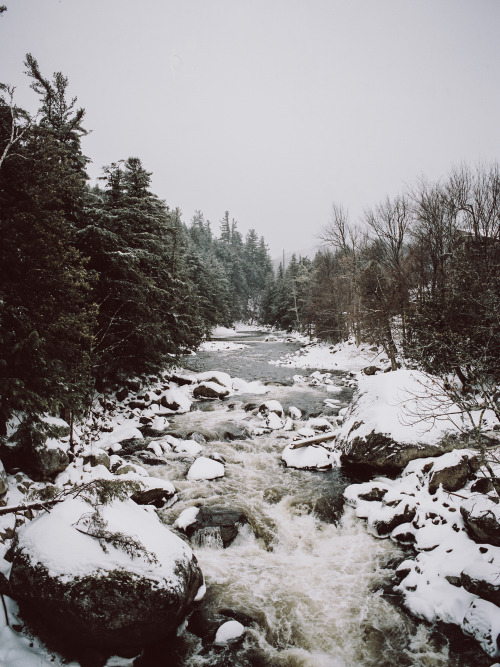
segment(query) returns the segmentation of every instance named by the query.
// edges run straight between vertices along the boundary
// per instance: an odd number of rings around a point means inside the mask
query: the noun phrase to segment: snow
[[[232,389],[232,379],[230,375],[224,372],[220,371],[205,371],[207,372],[198,373],[196,376],[198,382],[208,383],[209,382],[214,382],[230,390]]]
[[[168,404],[176,404],[179,406],[174,412],[182,413],[189,412],[191,408],[192,401],[187,396],[184,389],[178,388],[174,384],[174,387],[166,390],[162,395],[165,399]]]
[[[184,509],[181,513],[177,518],[174,523],[174,527],[181,530],[185,531],[188,526],[195,522],[199,512],[199,508],[195,506]]]
[[[237,640],[245,634],[245,627],[237,621],[233,620],[224,623],[218,628],[215,639],[214,644],[218,646],[224,646]]]
[[[113,449],[115,445],[119,444],[121,441],[133,439],[141,439],[144,437],[138,427],[140,424],[138,420],[130,419],[125,423],[115,426],[110,433],[103,433],[100,438],[96,441],[95,446],[104,450]]]
[[[172,446],[175,452],[179,453],[183,453],[193,457],[198,455],[205,447],[193,440],[177,440],[177,443],[173,444]]]
[[[266,416],[265,421],[266,427],[272,430],[279,430],[284,427],[284,423],[280,417],[274,412],[271,412]]]
[[[298,368],[319,368],[327,370],[343,370],[355,372],[360,371],[367,366],[376,365],[382,368],[386,365],[380,360],[386,356],[383,350],[373,351],[371,345],[363,344],[358,347],[351,340],[334,346],[324,343],[317,342],[307,345],[296,352],[291,353],[272,363],[276,365]]]
[[[157,516],[130,500],[116,501],[100,507],[108,531],[122,533],[140,542],[148,552],[156,557],[157,561],[153,563],[141,557],[134,558],[122,550],[107,543],[108,554],[104,552],[97,540],[79,531],[93,531],[87,520],[93,511],[93,506],[79,497],[68,499],[57,505],[48,513],[44,513],[19,530],[19,547],[25,549],[33,563],[41,563],[47,567],[51,576],[69,578],[88,575],[99,570],[110,572],[116,569],[122,569],[155,580],[161,585],[166,582],[175,584],[178,580],[176,562],[191,560],[192,551],[184,542],[161,523]]]
[[[225,341],[206,341],[201,343],[198,349],[200,351],[208,351],[212,352],[217,351],[229,351],[240,350],[249,347],[248,345],[237,343]]]
[[[348,486],[344,493],[347,502],[355,506],[357,516],[366,518],[372,533],[377,536],[376,524],[402,513],[405,504],[416,511],[412,523],[399,524],[388,536],[396,541],[403,540],[410,534],[414,536],[415,557],[402,563],[398,569],[402,574],[401,583],[394,588],[402,594],[404,605],[414,615],[430,623],[441,621],[461,627],[464,632],[474,637],[491,657],[499,657],[496,639],[500,631],[500,609],[458,585],[453,585],[448,579],[460,583],[462,573],[498,586],[500,569],[500,547],[476,544],[467,534],[460,511],[461,507],[479,515],[489,511],[500,520],[499,506],[487,496],[471,492],[472,480],[457,493],[448,493],[440,487],[433,495],[429,491],[429,482],[434,472],[455,464],[464,456],[473,456],[476,452],[461,449],[436,458],[430,457],[409,462],[399,479],[378,478],[370,482]],[[359,497],[377,490],[384,496],[382,501],[365,501]]]
[[[401,369],[391,373],[359,377],[358,395],[348,412],[340,431],[339,438],[344,439],[367,436],[373,431],[387,435],[397,442],[411,444],[437,444],[447,432],[455,432],[456,428],[448,419],[419,421],[418,415],[420,406],[425,410],[425,406],[420,400],[426,389],[431,389],[431,380],[425,374],[415,370]],[[357,428],[350,432],[355,423],[359,424]]]
[[[225,473],[225,468],[223,464],[212,459],[202,456],[195,460],[195,461],[188,471],[187,478],[190,480],[208,480],[223,477]]]
[[[270,400],[263,403],[260,407],[260,411],[266,411],[271,413],[275,413],[279,416],[283,416],[283,408],[280,402],[276,400]]]
[[[335,454],[321,446],[312,445],[294,449],[292,445],[288,445],[284,450],[281,457],[288,467],[303,469],[322,469],[332,467],[332,465],[338,465],[338,460]]]
[[[492,657],[496,657],[500,656],[500,650],[497,643],[497,638],[500,634],[500,609],[495,605],[485,600],[477,599],[470,606],[463,620],[462,627],[464,633],[473,637],[480,643],[484,651]]]

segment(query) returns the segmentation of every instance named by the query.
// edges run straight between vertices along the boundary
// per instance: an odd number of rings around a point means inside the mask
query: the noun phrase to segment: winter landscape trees
[[[60,412],[68,416],[84,412],[94,388],[106,388],[116,380],[156,373],[183,351],[195,348],[216,324],[227,325],[238,319],[259,318],[263,294],[273,272],[265,241],[252,229],[244,240],[226,211],[218,240],[199,211],[189,227],[182,221],[180,210],[171,208],[151,191],[151,175],[136,156],[105,166],[100,186],[89,187],[85,169],[89,159],[82,152],[81,139],[87,132],[83,124],[85,112],[68,95],[68,79],[59,71],[50,80],[44,77],[35,58],[28,53],[25,64],[32,88],[40,100],[36,117],[16,105],[14,89],[4,84],[0,88],[0,218],[2,245],[0,260],[0,430],[5,433],[6,423],[15,411],[27,413]]]

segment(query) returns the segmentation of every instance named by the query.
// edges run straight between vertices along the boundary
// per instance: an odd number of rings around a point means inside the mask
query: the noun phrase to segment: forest
[[[59,412],[69,418],[83,414],[94,389],[103,390],[131,376],[146,377],[173,363],[178,354],[196,348],[213,327],[258,317],[265,287],[272,278],[272,264],[265,241],[251,229],[244,240],[227,211],[220,222],[220,238],[216,238],[202,212],[196,212],[189,226],[182,221],[181,212],[158,198],[150,189],[151,175],[135,156],[104,167],[100,184],[90,187],[85,169],[90,159],[82,154],[81,139],[87,132],[83,124],[85,112],[67,95],[68,81],[60,71],[50,81],[41,74],[36,60],[29,54],[25,62],[32,89],[38,94],[41,106],[35,117],[15,104],[13,89],[4,84],[0,101],[0,218],[2,245],[0,260],[1,309],[0,316],[0,428],[5,435],[6,423],[15,411],[31,414]]]
[[[320,248],[313,259],[294,256],[274,272],[265,239],[252,229],[244,239],[228,211],[222,215],[218,237],[200,210],[187,225],[179,212],[151,192],[151,175],[138,157],[128,157],[104,167],[99,185],[89,186],[86,167],[90,159],[82,153],[81,139],[88,131],[84,126],[85,111],[68,94],[68,79],[59,71],[49,81],[40,71],[37,61],[28,53],[25,64],[31,84],[41,103],[35,116],[16,105],[13,89],[3,83],[0,112],[1,307],[0,322],[0,427],[4,433],[12,413],[59,413],[70,420],[84,413],[94,390],[104,390],[129,377],[146,377],[173,363],[179,354],[196,348],[215,326],[247,321],[300,332],[334,343],[349,339],[383,346],[394,371],[402,358],[426,371],[459,378],[462,395],[473,385],[498,415],[500,312],[500,172],[499,165],[457,166],[443,181],[431,182],[423,178],[396,197],[387,197],[353,222],[343,204],[333,204],[330,222],[322,228]]]

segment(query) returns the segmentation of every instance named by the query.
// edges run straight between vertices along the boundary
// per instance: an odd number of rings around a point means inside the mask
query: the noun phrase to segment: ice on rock
[[[188,471],[187,478],[190,480],[208,480],[223,477],[225,473],[225,468],[222,463],[206,457],[199,457],[193,464]]]

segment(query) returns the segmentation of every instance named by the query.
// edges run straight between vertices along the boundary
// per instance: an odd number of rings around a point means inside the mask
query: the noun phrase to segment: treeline
[[[103,389],[132,376],[143,376],[157,372],[181,353],[196,347],[214,326],[258,317],[267,281],[273,272],[265,241],[252,230],[244,240],[227,212],[221,222],[220,238],[216,238],[201,212],[197,212],[189,226],[182,222],[180,210],[171,208],[151,191],[151,175],[136,156],[104,167],[100,185],[89,188],[86,167],[90,159],[82,154],[81,139],[87,132],[83,125],[84,111],[67,95],[68,79],[58,72],[51,81],[43,76],[35,59],[28,55],[25,63],[32,87],[42,103],[36,117],[15,105],[14,89],[0,83],[0,368],[0,431],[4,432],[9,418],[18,411],[30,414],[62,411],[66,416],[82,414],[94,388]]]
[[[363,341],[382,345],[395,370],[400,357],[412,360],[428,371],[442,375],[451,373],[459,378],[463,389],[479,382],[490,383],[492,406],[499,415],[498,396],[493,387],[500,381],[500,167],[494,164],[489,166],[455,168],[445,181],[432,183],[422,180],[399,196],[388,198],[363,214],[360,220],[351,221],[346,210],[341,205],[333,205],[331,222],[322,231],[323,246],[312,261],[294,258],[285,272],[281,266],[266,312],[268,321],[307,332],[334,343],[352,337],[358,344]]]

